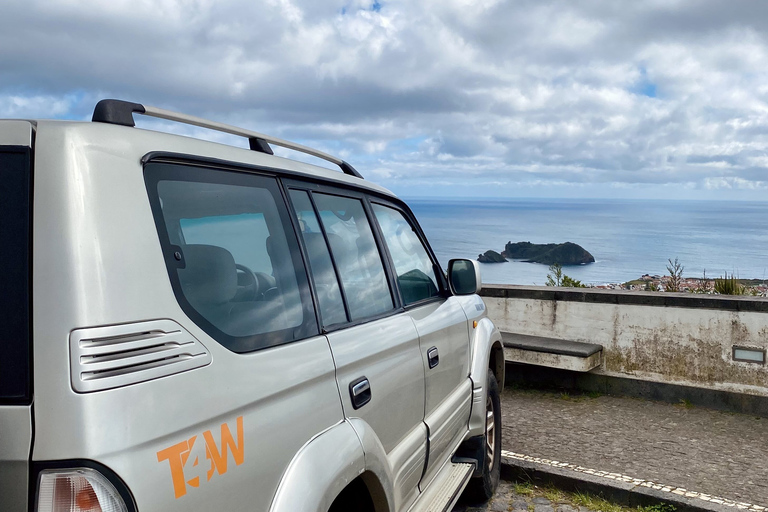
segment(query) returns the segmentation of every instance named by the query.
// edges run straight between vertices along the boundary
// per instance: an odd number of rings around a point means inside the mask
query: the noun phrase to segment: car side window
[[[312,193],[320,215],[321,221],[326,232],[333,257],[340,276],[350,315],[352,321],[384,313],[393,309],[394,305],[381,257],[361,200],[352,198],[319,193]]]
[[[291,190],[290,194],[294,209],[299,222],[301,234],[308,257],[322,319],[323,325],[327,326],[348,321],[337,277],[326,241],[317,216],[310,200],[309,193],[301,190]]]
[[[432,261],[422,242],[412,226],[400,211],[380,204],[373,204],[373,210],[380,227],[394,264],[399,288],[404,304],[408,305],[418,301],[438,296],[440,292]]]
[[[215,339],[234,352],[245,352],[302,338],[318,332],[299,248],[275,178],[172,164],[150,163],[145,168],[147,186],[164,249],[170,277],[179,303],[188,315]]]

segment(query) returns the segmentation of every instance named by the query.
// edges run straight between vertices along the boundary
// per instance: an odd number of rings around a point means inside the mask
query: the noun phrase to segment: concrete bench
[[[586,372],[601,365],[602,345],[513,333],[501,332],[506,362],[511,362],[529,364],[582,372]]]

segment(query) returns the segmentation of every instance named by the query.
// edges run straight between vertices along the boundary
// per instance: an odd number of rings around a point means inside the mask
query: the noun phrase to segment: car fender
[[[296,454],[288,466],[279,484],[270,508],[270,512],[327,512],[336,497],[352,481],[365,471],[365,457],[361,443],[354,429],[347,420],[333,426],[309,440]]]
[[[499,389],[503,388],[505,375],[504,355],[501,334],[499,330],[488,317],[483,317],[476,320],[477,324],[475,328],[471,346],[472,352],[470,367],[470,375],[473,385],[472,407],[470,417],[468,438],[484,434],[486,421],[485,412],[487,374],[492,356],[495,352],[495,362],[493,370],[499,385]]]
[[[364,450],[366,471],[369,476],[366,482],[371,493],[377,512],[382,511],[394,512],[394,476],[385,450],[378,437],[367,422],[359,418],[354,418],[349,420],[357,433]],[[371,477],[377,482],[370,482]],[[376,496],[377,491],[381,496]]]

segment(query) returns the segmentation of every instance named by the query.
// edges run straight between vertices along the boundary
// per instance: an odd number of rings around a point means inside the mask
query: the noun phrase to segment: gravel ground
[[[700,492],[764,506],[768,505],[768,419],[710,410],[685,404],[675,405],[625,397],[572,395],[530,390],[518,390],[507,388],[502,392],[502,449],[518,453],[576,464],[598,470],[608,471]]]

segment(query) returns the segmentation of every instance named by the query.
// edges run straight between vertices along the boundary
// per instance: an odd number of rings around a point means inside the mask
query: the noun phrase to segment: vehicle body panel
[[[469,340],[467,330],[467,319],[457,297],[450,297],[408,309],[408,313],[413,320],[419,335],[419,341],[425,374],[425,421],[429,429],[429,451],[428,464],[422,487],[427,484],[450,455],[451,451],[466,431],[466,423],[470,407],[469,392]],[[429,368],[428,353],[433,347],[438,350],[439,362],[434,368]]]
[[[392,472],[392,481],[395,491],[394,500],[397,511],[406,503],[414,498],[423,470],[426,454],[426,432],[423,426],[424,400],[424,372],[419,351],[418,335],[409,315],[402,313],[382,319],[330,333],[328,337],[336,365],[339,390],[346,418],[361,418],[374,433],[383,449]],[[353,408],[348,385],[360,377],[365,377],[370,381],[371,401],[357,410]]]
[[[326,510],[343,486],[359,476],[367,483],[379,511],[407,510],[465,437],[474,395],[482,392],[491,344],[497,332],[477,309],[477,297],[446,297],[404,309],[398,305],[380,318],[359,321],[320,335],[247,353],[235,354],[213,339],[185,313],[174,294],[147,193],[142,162],[149,153],[172,155],[196,165],[234,165],[244,172],[262,172],[293,180],[309,180],[343,190],[395,199],[385,188],[341,173],[253,151],[178,136],[108,124],[41,121],[36,123],[32,304],[33,312],[35,397],[33,406],[0,407],[0,493],[5,499],[6,481],[25,492],[15,495],[21,511],[26,509],[29,462],[90,460],[108,467],[126,484],[140,512],[200,509],[272,511]],[[210,363],[188,371],[110,389],[78,393],[72,387],[69,363],[71,334],[79,330],[168,320],[178,323],[210,353]],[[371,401],[355,411],[348,386],[362,376],[370,381]],[[433,346],[439,349],[440,364],[430,371],[426,352]],[[31,143],[33,124],[13,124],[26,130]],[[10,125],[0,121],[0,137],[5,137]]]
[[[35,371],[35,441],[32,460],[89,459],[102,463],[117,473],[132,491],[140,511],[189,509],[191,502],[203,509],[249,507],[253,510],[267,510],[280,478],[295,453],[313,436],[344,419],[334,377],[334,365],[326,338],[320,336],[248,354],[236,354],[225,349],[185,316],[172,292],[157,233],[147,197],[140,160],[149,150],[191,151],[210,146],[210,153],[227,153],[213,144],[110,126],[40,124],[37,137],[34,244]],[[69,332],[77,329],[165,318],[175,319],[210,351],[213,363],[205,367],[134,385],[92,393],[76,394],[71,387],[67,361]],[[181,483],[186,493],[176,498],[171,456],[165,459],[159,453],[196,437],[192,454],[206,459],[205,433],[209,433],[221,451],[225,424],[235,442],[229,446],[227,471],[206,476],[210,460],[187,461],[182,472],[188,481],[202,475],[197,487]],[[242,464],[236,464],[232,456],[245,445]],[[307,421],[295,421],[299,414]]]

